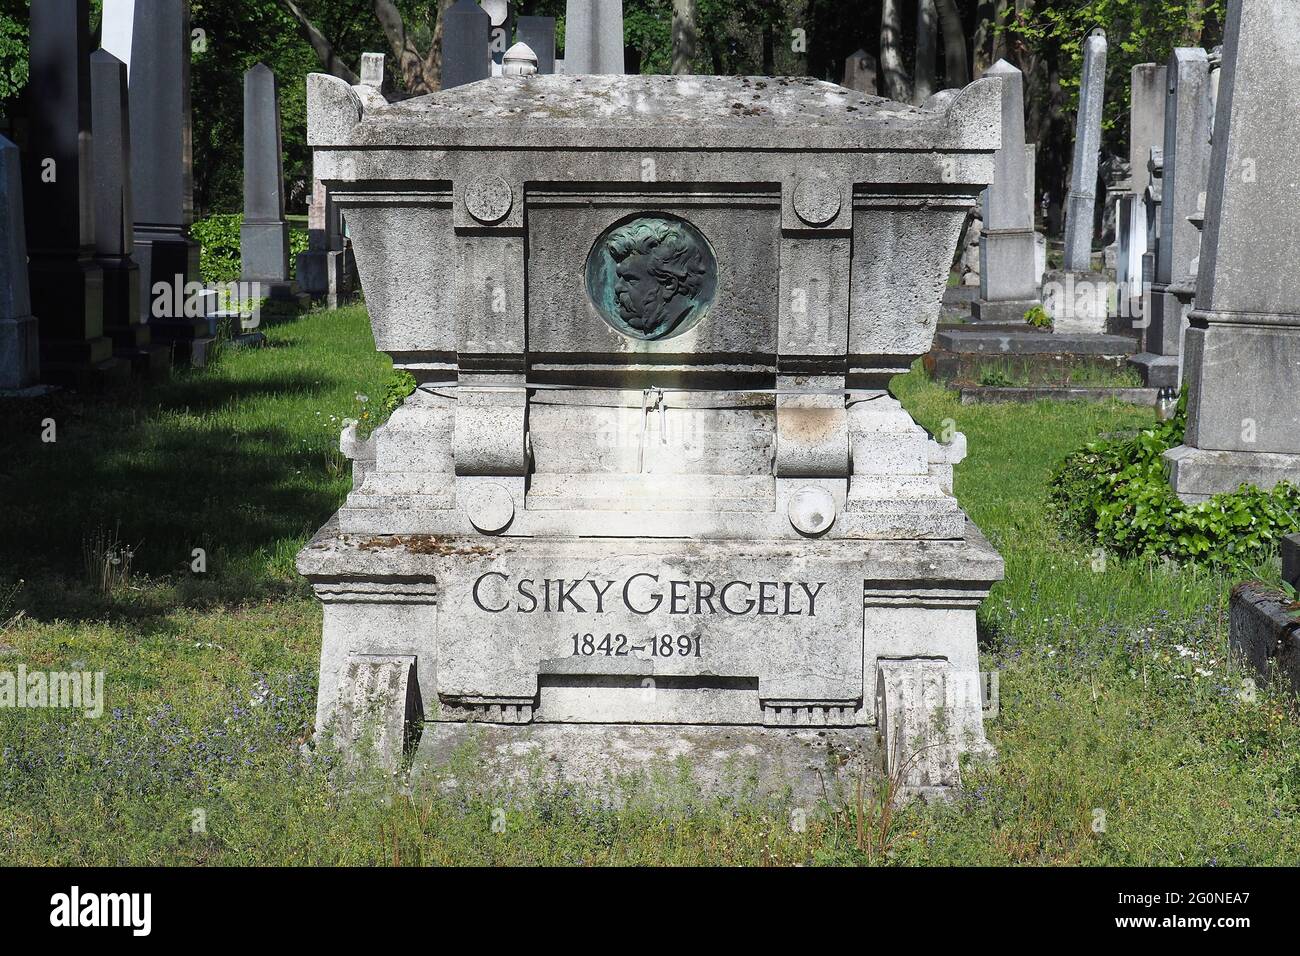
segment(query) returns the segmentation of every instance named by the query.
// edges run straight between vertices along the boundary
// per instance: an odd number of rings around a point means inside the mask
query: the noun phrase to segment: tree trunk
[[[995,62],[1002,59],[1008,59],[1007,50],[1008,46],[1005,28],[1008,18],[1008,0],[996,0],[994,7],[994,28],[992,60]]]
[[[387,38],[397,61],[397,68],[407,91],[418,95],[440,89],[440,76],[428,74],[428,58],[417,49],[413,38],[409,35],[402,15],[393,0],[372,0],[374,12]]]
[[[958,88],[967,84],[971,79],[963,24],[956,0],[937,0],[937,13],[943,36],[945,56],[946,87],[951,88]]]
[[[992,57],[994,28],[994,0],[979,0],[976,16],[976,26],[973,43],[973,67],[976,75],[982,76],[994,62]]]
[[[301,10],[293,0],[280,0],[281,6],[295,19],[305,39],[312,47],[325,70],[330,74],[336,76],[353,85],[359,83],[359,76],[350,69],[335,53],[333,46],[315,25]]]
[[[884,83],[884,93],[888,98],[901,102],[910,102],[910,80],[904,68],[901,53],[901,0],[883,0],[881,28],[881,56],[880,60]]]
[[[937,76],[936,67],[939,27],[938,18],[936,11],[935,0],[917,0],[916,51],[914,77],[913,100],[915,105],[922,105],[937,89]]]
[[[696,0],[673,0],[672,49],[672,63],[671,70],[673,74],[689,74],[694,72],[694,62],[697,51],[697,17]]]
[[[773,24],[769,21],[764,24],[762,35],[762,73],[766,76],[771,76],[775,74],[775,40]]]

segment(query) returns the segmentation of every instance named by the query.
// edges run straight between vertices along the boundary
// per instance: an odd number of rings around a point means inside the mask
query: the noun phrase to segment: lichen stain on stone
[[[494,552],[493,548],[481,545],[469,546],[456,544],[438,536],[423,534],[408,535],[374,536],[356,544],[359,550],[374,551],[402,548],[409,553],[425,555],[448,556],[475,556],[488,555]]]

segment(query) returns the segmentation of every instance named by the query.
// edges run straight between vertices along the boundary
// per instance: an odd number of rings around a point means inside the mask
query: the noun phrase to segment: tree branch
[[[316,26],[301,10],[293,0],[279,0],[280,4],[297,22],[304,37],[311,46],[327,72],[344,80],[353,86],[359,82],[359,77],[337,56],[331,43]]]

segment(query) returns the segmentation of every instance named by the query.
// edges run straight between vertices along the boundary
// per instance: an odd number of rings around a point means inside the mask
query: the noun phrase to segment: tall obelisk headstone
[[[1186,336],[1188,423],[1183,445],[1165,454],[1172,485],[1183,500],[1194,501],[1250,483],[1267,489],[1284,480],[1300,484],[1300,272],[1300,216],[1300,180],[1295,167],[1300,151],[1300,86],[1292,81],[1300,72],[1300,6],[1289,0],[1230,0],[1225,21],[1225,44],[1195,304]]]
[[[1120,268],[1118,280],[1125,307],[1124,312],[1138,328],[1145,323],[1145,287],[1154,277],[1144,275],[1143,262],[1148,250],[1147,191],[1151,183],[1150,152],[1152,147],[1163,143],[1166,94],[1166,66],[1149,63],[1134,66],[1131,75],[1129,157],[1132,192],[1121,200],[1119,227],[1122,232]]]
[[[917,16],[916,25],[916,51],[913,90],[913,104],[922,106],[935,91],[938,83],[936,66],[939,34],[938,14],[934,0],[917,0],[916,5]]]
[[[0,135],[0,390],[22,390],[36,385],[39,377],[38,324],[31,310],[22,190],[21,156],[16,145]]]
[[[94,231],[92,186],[89,9],[88,0],[43,0],[32,5],[30,17],[29,137],[25,171],[25,200],[31,307],[41,319],[40,348],[45,379],[90,388],[122,381],[129,372],[128,366],[112,356],[112,341],[103,334],[103,273],[94,259]]]
[[[626,73],[622,0],[567,0],[564,69],[567,74],[622,74]]]
[[[492,58],[490,48],[491,16],[474,0],[457,0],[444,14],[442,50],[442,89],[447,89],[489,78],[492,74]]]
[[[1023,73],[1005,60],[1000,60],[984,74],[1002,79],[1001,146],[994,157],[995,181],[984,193],[981,244],[980,298],[972,304],[972,318],[978,321],[1022,323],[1026,312],[1040,304],[1035,266],[1036,244],[1033,216],[1032,192],[1024,129]]]
[[[1083,66],[1076,123],[1072,178],[1067,204],[1065,250],[1065,268],[1075,272],[1087,272],[1091,270],[1098,168],[1100,150],[1108,43],[1103,31],[1095,31],[1085,39]]]
[[[1072,176],[1066,211],[1064,270],[1048,273],[1045,278],[1043,295],[1045,308],[1053,316],[1055,332],[1105,332],[1109,313],[1110,283],[1106,275],[1092,271],[1092,253],[1108,43],[1104,32],[1096,29],[1085,40],[1074,148]]]
[[[203,303],[188,299],[184,286],[199,282],[199,245],[188,236],[193,217],[190,75],[191,40],[188,0],[117,0],[105,6],[104,48],[128,64],[130,107],[131,175],[135,225],[134,259],[140,266],[142,318],[151,326],[154,341],[171,342],[175,361],[202,365],[211,341]],[[131,14],[131,44],[125,51],[116,45],[125,30],[112,20]]]
[[[241,231],[241,281],[260,283],[261,293],[279,299],[292,298],[297,292],[289,277],[289,231],[285,213],[282,135],[277,81],[272,69],[259,62],[244,74],[244,216]]]
[[[1133,359],[1150,387],[1175,387],[1180,383],[1183,340],[1194,291],[1195,277],[1192,270],[1199,255],[1201,236],[1192,219],[1203,212],[1210,159],[1211,112],[1210,63],[1205,50],[1197,48],[1179,48],[1172,53],[1167,69],[1167,90],[1163,144],[1163,176],[1160,235],[1148,322],[1143,334],[1144,353]]]
[[[156,378],[164,376],[171,360],[170,347],[152,342],[151,328],[142,321],[140,305],[140,271],[133,257],[134,233],[130,161],[130,137],[126,64],[103,48],[91,54],[92,123],[95,244],[96,258],[103,271],[104,331],[113,340],[115,356],[129,362],[137,374]]]

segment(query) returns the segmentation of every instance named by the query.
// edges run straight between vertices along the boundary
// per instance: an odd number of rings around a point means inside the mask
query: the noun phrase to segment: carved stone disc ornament
[[[658,340],[681,334],[699,322],[712,302],[716,287],[716,258],[708,241],[691,223],[674,216],[656,213],[637,216],[614,224],[599,237],[587,258],[586,279],[589,298],[607,322],[618,331],[635,339]]]
[[[487,224],[491,224],[501,221],[509,212],[513,203],[513,195],[511,187],[502,177],[495,175],[486,175],[477,178],[466,187],[464,198],[466,209],[475,220]]]
[[[826,225],[836,218],[840,211],[842,201],[838,184],[824,175],[812,175],[797,180],[793,197],[794,210],[801,220],[810,226],[819,227]]]

